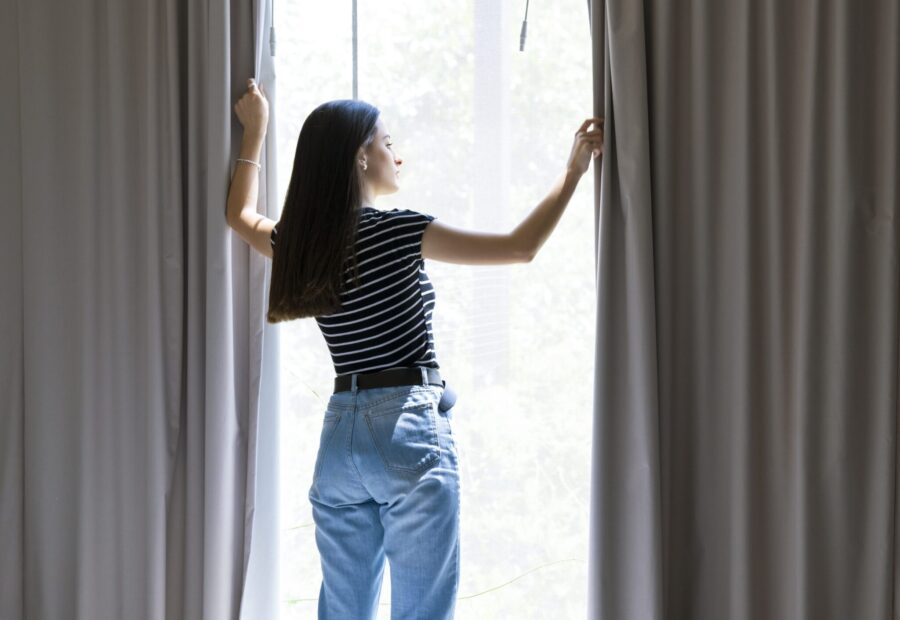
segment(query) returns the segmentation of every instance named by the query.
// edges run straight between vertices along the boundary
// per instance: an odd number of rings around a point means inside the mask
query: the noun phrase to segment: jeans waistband
[[[334,382],[334,393],[350,390],[408,385],[426,385],[430,384],[440,386],[444,385],[438,369],[423,367],[409,367],[384,370],[374,373],[353,373],[336,376]]]

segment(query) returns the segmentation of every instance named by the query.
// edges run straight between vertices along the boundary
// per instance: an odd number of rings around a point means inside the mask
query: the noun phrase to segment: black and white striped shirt
[[[424,229],[434,216],[406,209],[380,210],[364,205],[360,211],[358,235],[355,247],[359,272],[359,287],[353,288],[352,273],[347,267],[347,284],[341,294],[341,307],[337,312],[315,318],[329,349],[336,374],[369,373],[392,368],[416,366],[439,368],[435,354],[432,330],[432,313],[435,303],[434,289],[424,269],[424,260],[421,255],[421,242]],[[272,230],[271,243],[274,248],[277,227]]]

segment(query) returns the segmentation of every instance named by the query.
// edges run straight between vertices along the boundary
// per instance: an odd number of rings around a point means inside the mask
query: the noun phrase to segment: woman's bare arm
[[[258,188],[258,169],[252,165],[240,162],[236,164],[229,191],[226,208],[226,219],[229,226],[245,241],[252,247],[269,258],[273,256],[270,238],[275,221],[257,212]],[[264,136],[245,133],[243,137],[239,157],[258,162]]]
[[[226,221],[250,246],[269,258],[273,256],[271,241],[271,232],[277,222],[257,212],[259,170],[255,165],[237,161],[231,181],[226,206]],[[265,139],[268,116],[268,105],[263,93],[252,80],[248,80],[248,90],[235,105],[235,111],[244,128],[239,158],[259,162],[262,148]]]
[[[576,133],[569,159],[563,173],[558,176],[549,193],[511,233],[502,234],[468,231],[446,225],[436,220],[429,223],[424,230],[421,251],[423,258],[459,264],[491,264],[526,263],[532,260],[549,237],[569,202],[580,179],[586,171],[591,161],[601,156],[603,139],[603,118],[590,118],[585,121]],[[587,131],[590,124],[596,125],[598,129]]]
[[[445,224],[438,220],[434,220],[426,226],[423,234],[421,252],[423,258],[458,264],[481,265],[491,265],[530,262],[530,256],[511,234],[491,233],[466,230]]]
[[[428,224],[423,233],[421,253],[423,258],[458,264],[484,265],[520,263],[530,262],[551,233],[571,197],[581,175],[576,172],[567,171],[560,175],[550,192],[512,232],[506,234],[471,231],[454,227],[435,220]]]

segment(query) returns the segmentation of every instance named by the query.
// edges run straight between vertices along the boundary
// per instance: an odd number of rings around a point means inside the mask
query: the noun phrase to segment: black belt
[[[356,387],[360,389],[409,385],[420,385],[431,384],[439,386],[446,385],[442,380],[438,369],[421,367],[411,367],[386,370],[374,373],[354,373],[336,376],[334,382],[334,392],[350,390],[352,386],[352,375],[356,374],[357,380]],[[425,370],[426,376],[424,382],[422,370]]]

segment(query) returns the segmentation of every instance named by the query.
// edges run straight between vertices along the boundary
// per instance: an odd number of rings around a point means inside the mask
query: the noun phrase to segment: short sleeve
[[[270,243],[273,250],[275,246],[275,242],[277,234],[277,225],[274,225],[270,235]]]
[[[392,242],[393,248],[399,258],[405,258],[417,262],[421,260],[421,244],[424,231],[428,224],[436,218],[432,215],[407,209],[393,209],[386,212],[386,222],[391,226]]]

